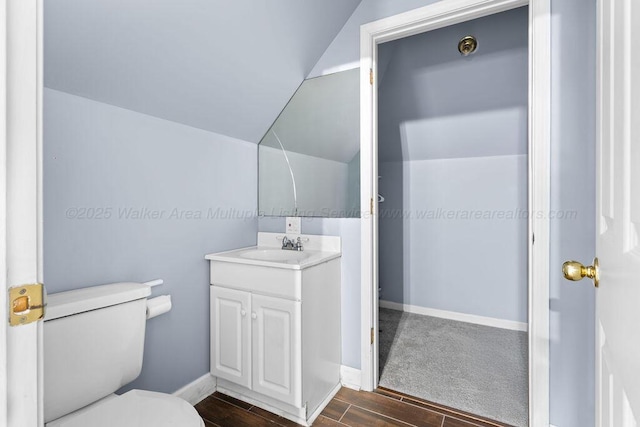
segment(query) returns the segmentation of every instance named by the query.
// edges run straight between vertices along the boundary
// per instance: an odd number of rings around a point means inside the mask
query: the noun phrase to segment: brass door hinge
[[[371,333],[371,344],[375,343],[374,342],[374,328],[371,328],[370,335]]]
[[[44,292],[44,285],[39,283],[18,286],[9,289],[9,322],[10,326],[15,326],[28,324],[44,318],[46,306]]]
[[[370,212],[372,216],[374,213],[374,201],[372,197],[370,200]]]
[[[370,67],[370,84],[373,85],[374,78],[373,73],[373,71]]]

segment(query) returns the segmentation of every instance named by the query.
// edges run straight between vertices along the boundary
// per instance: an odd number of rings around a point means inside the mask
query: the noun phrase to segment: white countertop
[[[288,234],[287,237],[294,240],[300,237],[304,247],[304,251],[285,250],[281,249],[283,233],[267,233],[259,232],[258,237],[258,245],[239,249],[206,255],[205,260],[218,261],[266,267],[300,270],[341,257],[341,244],[340,237],[334,236],[304,235],[296,235]]]

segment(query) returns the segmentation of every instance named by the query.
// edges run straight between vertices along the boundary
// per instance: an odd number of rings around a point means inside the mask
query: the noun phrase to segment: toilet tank
[[[146,320],[146,299],[150,294],[150,286],[139,283],[116,283],[48,295],[44,327],[44,414],[46,423],[100,400],[137,378],[140,373],[142,366]]]

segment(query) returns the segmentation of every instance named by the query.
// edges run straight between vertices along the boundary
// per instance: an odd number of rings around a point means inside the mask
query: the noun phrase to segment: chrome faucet
[[[282,240],[282,249],[285,250],[289,250],[302,251],[304,250],[301,239],[299,236],[295,241],[294,239],[290,239],[286,236],[284,236]]]

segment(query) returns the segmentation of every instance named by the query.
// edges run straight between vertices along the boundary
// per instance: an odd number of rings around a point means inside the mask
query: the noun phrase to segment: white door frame
[[[0,263],[4,272],[0,277],[0,403],[0,424],[12,427],[34,427],[43,425],[42,372],[42,321],[12,328],[8,324],[8,288],[42,281],[42,81],[42,0],[0,0],[0,53],[0,86],[0,166],[0,193]]]
[[[529,6],[529,55],[528,204],[529,213],[528,230],[528,320],[529,342],[529,426],[545,426],[549,424],[549,224],[550,200],[550,121],[551,89],[550,28],[550,0],[442,0],[430,5],[363,25],[361,31],[360,91],[361,103],[361,204],[362,208],[361,231],[361,388],[372,391],[377,385],[377,366],[378,339],[371,339],[372,334],[377,337],[378,312],[377,225],[377,196],[378,192],[377,149],[377,58],[379,44],[527,5]],[[372,70],[374,85],[370,81],[370,70]]]

